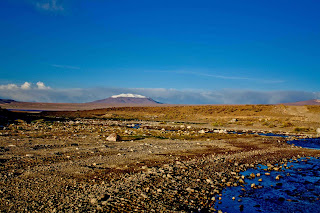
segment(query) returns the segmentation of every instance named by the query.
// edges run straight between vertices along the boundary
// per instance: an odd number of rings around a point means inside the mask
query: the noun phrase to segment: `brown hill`
[[[106,99],[98,100],[93,102],[87,103],[52,103],[30,102],[21,102],[8,99],[0,99],[0,108],[4,108],[13,111],[26,111],[30,112],[49,111],[67,111],[88,110],[113,107],[118,107],[141,106],[156,106],[162,103],[157,102],[150,98],[143,96],[139,95],[127,94],[122,94],[120,95],[112,96]]]
[[[15,100],[9,99],[0,99],[0,104],[8,104],[13,102],[17,102]]]
[[[292,106],[298,106],[313,105],[320,105],[320,100],[316,99],[311,100],[297,102],[287,103],[283,103],[283,105]]]

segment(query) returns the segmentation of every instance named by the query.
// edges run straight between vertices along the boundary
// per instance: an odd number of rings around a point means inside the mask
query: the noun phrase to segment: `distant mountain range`
[[[0,104],[8,104],[13,102],[17,102],[15,100],[9,99],[0,99]]]
[[[151,98],[145,96],[134,94],[122,94],[118,95],[115,95],[108,98],[87,103],[50,103],[28,102],[23,102],[17,101],[10,99],[0,99],[0,108],[4,108],[16,111],[28,111],[32,112],[43,111],[72,111],[83,110],[98,109],[112,107],[142,106],[157,106],[163,103],[161,103],[156,101]],[[311,100],[289,103],[279,103],[281,104],[289,106],[319,105],[320,105],[320,100],[315,99]],[[167,104],[163,104],[163,106]]]
[[[293,106],[297,106],[312,105],[320,105],[320,100],[316,99],[311,100],[297,102],[287,103],[281,103],[284,105]]]
[[[0,99],[0,108],[4,108],[16,111],[27,111],[31,112],[44,111],[67,111],[86,110],[113,107],[139,106],[154,106],[162,103],[156,101],[151,98],[145,96],[133,94],[121,94],[119,95],[115,95],[108,98],[87,103],[51,103],[29,102],[24,102],[16,101],[8,99]]]
[[[137,104],[146,105],[161,104],[161,103],[156,101],[151,98],[145,96],[134,94],[121,94],[119,95],[115,95],[105,99],[95,101],[89,103],[95,103],[114,104]]]

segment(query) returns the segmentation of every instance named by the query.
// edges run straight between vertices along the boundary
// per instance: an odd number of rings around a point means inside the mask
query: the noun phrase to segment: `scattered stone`
[[[90,201],[91,204],[97,204],[98,202],[99,201],[95,198],[92,198]]]
[[[233,120],[232,118],[230,122],[234,123],[238,121],[238,119],[237,118],[233,118]]]
[[[121,138],[118,134],[114,133],[113,133],[107,137],[106,140],[112,142],[116,142],[121,140]]]
[[[141,196],[145,199],[149,197],[145,194],[143,193],[142,193],[141,192]]]
[[[250,176],[251,178],[255,178],[255,174],[253,173],[251,173]]]

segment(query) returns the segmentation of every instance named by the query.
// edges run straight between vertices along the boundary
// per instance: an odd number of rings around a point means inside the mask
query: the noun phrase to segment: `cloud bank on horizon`
[[[125,93],[132,93],[150,97],[159,102],[173,104],[272,104],[292,102],[314,99],[320,99],[320,92],[296,91],[266,91],[244,90],[233,90],[229,89],[219,90],[183,90],[160,88],[75,88],[67,89],[51,88],[40,81],[35,84],[26,81],[23,85],[12,84],[0,85],[0,98],[11,99],[18,101],[30,102],[75,103],[82,103],[89,102]]]

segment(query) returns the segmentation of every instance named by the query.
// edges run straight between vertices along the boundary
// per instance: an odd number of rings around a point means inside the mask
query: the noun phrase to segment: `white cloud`
[[[159,88],[92,88],[82,89],[78,88],[70,89],[58,89],[47,87],[43,82],[39,82],[33,87],[31,83],[30,89],[22,89],[22,87],[15,84],[0,85],[0,98],[4,98],[13,99],[19,101],[52,102],[61,102],[78,103],[89,102],[109,97],[115,95],[131,93],[132,94],[137,94],[152,98],[163,103],[178,104],[273,104],[300,101],[314,99],[320,99],[320,92],[292,91],[265,91],[243,90],[183,90]]]
[[[38,0],[40,1],[36,1],[35,4],[37,8],[42,10],[49,11],[64,11],[64,8],[62,4],[59,0]]]
[[[31,83],[27,82],[25,82],[22,86],[21,84],[21,89],[22,89],[26,90],[31,89]]]
[[[36,84],[39,90],[40,89],[42,90],[49,89],[51,88],[46,86],[45,85],[44,83],[39,81],[39,82],[36,83]]]
[[[14,90],[20,88],[15,84],[9,84],[5,85],[0,85],[0,90]]]

